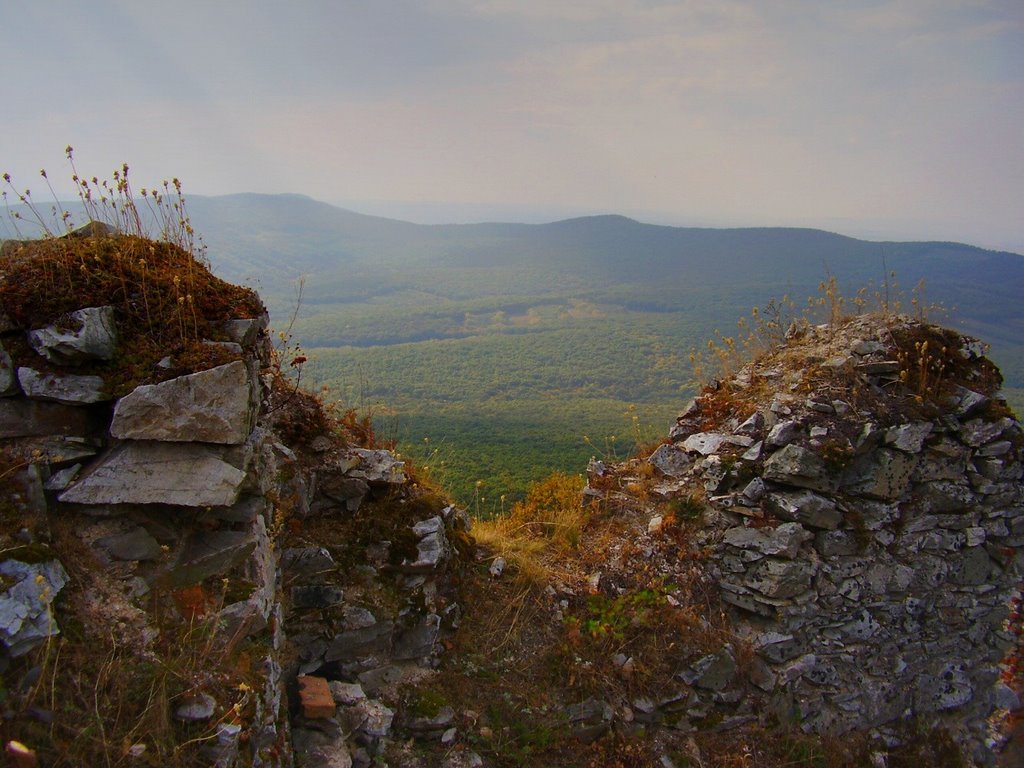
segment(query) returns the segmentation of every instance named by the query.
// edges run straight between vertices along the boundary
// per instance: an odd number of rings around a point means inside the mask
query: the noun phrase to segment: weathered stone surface
[[[190,536],[173,568],[163,576],[162,581],[172,587],[182,587],[198,583],[211,576],[222,575],[241,563],[252,553],[256,546],[256,541],[250,532],[242,531],[198,531]]]
[[[396,660],[408,660],[429,657],[432,653],[440,633],[441,618],[436,614],[430,613],[425,616],[412,628],[403,632],[396,638],[392,652],[392,658]]]
[[[412,568],[431,570],[436,568],[451,555],[451,547],[442,529],[426,535],[417,542],[417,560],[408,566]]]
[[[18,394],[19,390],[13,362],[11,356],[0,343],[0,397],[4,397]]]
[[[723,691],[733,680],[737,671],[737,664],[729,648],[727,647],[715,653],[704,657],[693,664],[688,679],[697,687],[715,691]]]
[[[336,635],[329,647],[325,656],[326,661],[346,661],[386,651],[391,648],[394,622],[389,620],[377,621],[370,625],[347,630]]]
[[[777,423],[772,427],[764,441],[765,448],[780,448],[793,442],[799,435],[802,429],[802,425],[798,422],[794,420],[787,420]]]
[[[359,683],[347,683],[340,681],[330,681],[329,686],[333,697],[336,703],[347,706],[352,705],[368,697]]]
[[[237,445],[243,443],[251,432],[253,412],[247,369],[243,361],[235,361],[222,366],[173,379],[159,384],[140,386],[117,402],[110,430],[112,436],[121,439],[212,443]]]
[[[912,475],[919,461],[919,457],[900,451],[880,448],[856,459],[843,473],[841,487],[848,492],[883,500],[895,500],[901,497],[910,487]]]
[[[335,570],[336,563],[328,550],[322,547],[305,547],[301,548],[288,548],[282,553],[281,568],[293,577],[298,576],[308,579],[314,578],[320,575]]]
[[[59,628],[50,607],[56,596],[68,582],[68,576],[60,563],[55,560],[32,564],[13,559],[0,561],[0,574],[9,585],[0,595],[0,640],[6,647],[11,656],[17,657],[29,652],[50,637],[59,634]]]
[[[811,563],[804,561],[795,561],[766,558],[757,564],[745,581],[746,585],[769,598],[782,599],[790,598],[809,590],[814,569]]]
[[[686,452],[673,445],[662,444],[646,460],[664,474],[671,477],[683,477],[692,465],[692,461],[688,456]]]
[[[126,442],[109,452],[100,462],[59,497],[64,502],[95,505],[112,504],[165,504],[190,507],[229,506],[237,500],[246,474],[226,461],[218,447],[197,444],[176,444],[157,442]]]
[[[311,513],[337,511],[340,507],[350,512],[358,509],[370,490],[369,483],[364,479],[345,476],[339,472],[333,472],[319,477],[317,492],[323,499],[315,499],[310,509]]]
[[[836,489],[837,480],[819,455],[803,447],[793,444],[788,444],[770,456],[765,462],[762,475],[765,480],[821,491],[831,491]]]
[[[249,318],[229,320],[224,323],[223,328],[230,340],[246,347],[250,347],[255,344],[259,336],[268,327],[268,317],[264,315],[257,318]]]
[[[159,558],[162,552],[160,545],[144,528],[138,526],[126,532],[105,537],[98,539],[95,543],[116,560],[133,561],[151,560]]]
[[[767,494],[764,502],[766,507],[780,518],[804,524],[816,528],[833,530],[839,526],[843,518],[842,513],[831,499],[808,490],[803,491],[780,491]]]
[[[925,440],[932,432],[934,425],[930,422],[915,422],[890,428],[886,432],[884,439],[885,443],[898,450],[915,454],[920,451]]]
[[[970,420],[962,424],[959,432],[961,440],[966,444],[972,447],[979,447],[1000,437],[1014,422],[1009,418],[1003,418],[996,421],[988,421],[981,419]]]
[[[697,453],[707,456],[719,452],[724,446],[735,446],[745,448],[749,447],[753,442],[752,438],[741,435],[733,435],[718,433],[703,432],[691,435],[682,443],[682,447],[686,452]]]
[[[791,559],[795,558],[802,543],[813,538],[813,534],[795,522],[786,522],[774,528],[730,528],[724,535],[723,542],[734,547],[752,550],[765,555],[780,556]]]
[[[112,396],[105,392],[105,382],[100,376],[86,375],[42,373],[30,368],[22,367],[17,369],[18,381],[26,396],[33,399],[56,402],[71,405],[87,404],[111,400]]]
[[[394,712],[380,701],[373,699],[363,699],[346,709],[345,716],[350,730],[357,731],[370,737],[377,738],[389,736],[394,718]]]
[[[59,436],[74,436],[85,437],[92,432],[92,418],[88,409],[56,403],[4,398],[0,400],[0,438]]]
[[[28,332],[27,337],[32,348],[52,363],[69,366],[79,365],[85,362],[97,360],[109,361],[113,358],[117,341],[115,322],[115,311],[112,306],[83,309],[70,313],[67,323],[60,326],[54,325]]]
[[[407,480],[404,471],[404,462],[397,460],[392,452],[385,450],[363,449],[357,448],[350,451],[351,456],[358,460],[354,468],[349,471],[350,476],[364,479],[372,485],[381,484],[402,484]]]

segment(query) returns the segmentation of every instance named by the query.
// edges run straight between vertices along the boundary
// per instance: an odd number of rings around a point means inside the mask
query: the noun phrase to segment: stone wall
[[[390,730],[393,712],[376,697],[382,691],[437,665],[441,633],[457,624],[459,608],[448,579],[466,523],[463,515],[436,498],[424,499],[409,483],[402,464],[391,452],[350,446],[338,430],[303,435],[298,453],[279,439],[274,428],[298,405],[320,408],[304,393],[270,395],[274,353],[267,336],[267,317],[229,321],[221,330],[230,341],[207,342],[221,365],[138,387],[115,399],[104,375],[78,373],[80,365],[98,371],[119,352],[115,310],[101,307],[83,309],[61,325],[30,331],[7,327],[5,345],[34,351],[39,365],[17,365],[0,350],[0,442],[10,456],[5,482],[12,495],[8,526],[18,517],[22,528],[3,532],[17,545],[5,547],[0,563],[0,659],[5,666],[59,635],[65,616],[53,600],[70,585],[76,605],[95,623],[84,632],[106,634],[136,657],[152,657],[162,631],[194,636],[193,623],[211,630],[188,671],[189,685],[166,703],[183,734],[201,734],[200,759],[217,766],[263,766],[368,764]],[[304,690],[318,682],[338,689],[329,707],[311,705]],[[134,748],[140,756],[148,749],[144,733]],[[57,547],[52,530],[58,523],[65,539]],[[79,553],[73,564],[56,551]]]
[[[683,411],[668,443],[648,459],[664,475],[662,494],[699,494],[708,500],[701,541],[713,549],[712,572],[738,632],[755,652],[748,675],[754,694],[783,721],[796,720],[805,730],[833,734],[873,728],[884,737],[888,727],[914,720],[947,725],[984,762],[991,759],[988,718],[995,710],[1020,707],[1016,694],[1001,681],[1001,663],[1015,641],[1006,626],[1009,606],[1024,573],[1024,504],[1021,426],[992,395],[991,367],[967,339],[942,351],[960,372],[922,397],[907,380],[907,344],[923,327],[905,320],[888,324],[861,319],[840,329],[821,327],[791,341],[788,357],[769,356],[705,392]]]

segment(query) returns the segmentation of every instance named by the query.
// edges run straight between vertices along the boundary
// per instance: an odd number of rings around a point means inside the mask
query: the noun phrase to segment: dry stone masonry
[[[451,579],[468,523],[464,514],[438,500],[415,493],[400,460],[389,451],[354,446],[328,430],[305,435],[299,452],[285,444],[275,430],[296,403],[312,403],[303,392],[272,396],[273,351],[267,333],[268,316],[228,320],[214,342],[220,365],[136,387],[117,399],[104,375],[93,373],[121,353],[115,307],[90,307],[75,312],[52,326],[27,330],[6,322],[0,353],[0,442],[8,453],[9,520],[37,521],[9,534],[17,540],[0,557],[0,663],[4,665],[59,637],[63,618],[53,602],[70,584],[80,605],[92,606],[102,627],[145,657],[173,614],[179,628],[198,617],[215,629],[210,647],[231,668],[233,652],[245,659],[246,681],[230,690],[217,683],[214,656],[189,671],[200,682],[168,703],[176,722],[203,730],[199,759],[215,766],[368,766],[391,738],[394,713],[379,697],[437,667],[443,633],[457,626],[460,612]],[[59,520],[86,554],[69,570],[89,577],[74,579],[51,546],[50,523]],[[6,347],[38,356],[35,365],[16,364]],[[130,748],[142,756],[147,748],[144,737]]]
[[[710,571],[740,637],[754,651],[745,676],[736,674],[735,653],[729,648],[699,661],[686,676],[698,694],[726,704],[742,689],[749,714],[799,723],[804,730],[832,734],[873,728],[880,737],[896,740],[895,726],[912,721],[946,725],[982,764],[993,760],[988,717],[998,710],[1019,709],[1018,695],[1001,680],[1001,664],[1016,640],[1007,627],[1008,609],[1024,573],[1024,498],[1021,426],[995,396],[999,377],[971,340],[942,331],[943,359],[922,362],[913,356],[940,331],[905,319],[860,318],[840,327],[809,328],[782,352],[768,356],[709,388],[681,413],[667,443],[647,459],[659,472],[654,492],[664,498],[701,498],[705,504],[700,541],[712,551]],[[922,392],[906,370],[921,365],[945,366],[932,391]]]

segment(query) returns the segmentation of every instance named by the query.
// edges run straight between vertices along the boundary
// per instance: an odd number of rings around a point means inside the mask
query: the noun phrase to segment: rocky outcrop
[[[710,548],[709,578],[717,585],[738,637],[753,651],[745,675],[708,675],[722,660],[713,655],[693,666],[693,686],[714,692],[719,705],[742,696],[749,712],[797,721],[804,730],[832,734],[875,729],[878,734],[909,719],[948,726],[981,764],[992,760],[989,717],[997,710],[1019,708],[1018,695],[1003,682],[1001,664],[1016,641],[1007,627],[1010,603],[1024,576],[1024,463],[1024,431],[997,398],[998,375],[969,339],[904,319],[862,318],[837,327],[810,328],[781,351],[765,357],[704,392],[682,412],[667,443],[647,460],[672,483],[661,482],[663,497],[699,501],[704,510],[696,544]],[[591,473],[591,498],[608,500],[608,481]],[[914,380],[912,368],[931,378]]]

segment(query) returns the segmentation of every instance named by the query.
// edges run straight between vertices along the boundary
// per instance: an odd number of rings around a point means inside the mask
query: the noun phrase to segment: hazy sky
[[[672,225],[812,225],[855,235],[957,240],[1024,251],[1024,2],[1020,0],[691,0],[408,0],[253,1],[43,0],[17,4],[4,0],[0,9],[0,43],[7,65],[0,83],[0,167],[39,196],[41,166],[60,179],[69,176],[62,149],[72,143],[80,170],[103,176],[127,160],[138,187],[179,175],[187,193],[298,192],[367,212],[434,222],[496,219],[542,220],[574,214],[617,212]]]

